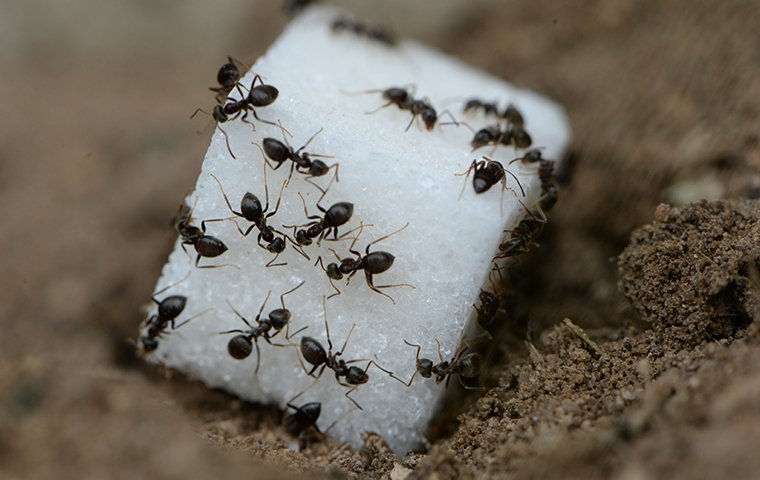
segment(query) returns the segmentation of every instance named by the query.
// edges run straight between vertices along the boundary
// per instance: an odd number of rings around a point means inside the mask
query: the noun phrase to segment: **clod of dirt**
[[[760,259],[760,201],[755,200],[702,202],[681,208],[672,208],[661,204],[657,209],[654,222],[633,232],[630,244],[618,258],[619,289],[627,297],[643,319],[652,323],[656,330],[669,330],[669,335],[686,346],[693,346],[705,341],[732,337],[756,318],[760,301],[760,287],[758,283],[758,263]]]

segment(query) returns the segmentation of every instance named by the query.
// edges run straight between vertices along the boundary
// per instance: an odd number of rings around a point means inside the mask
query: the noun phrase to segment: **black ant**
[[[434,376],[437,385],[444,381],[447,388],[452,375],[458,375],[460,383],[465,389],[472,390],[478,390],[479,388],[469,386],[465,384],[462,378],[471,379],[477,377],[480,371],[481,357],[478,353],[472,353],[464,354],[470,347],[459,348],[453,357],[451,361],[444,360],[440,343],[437,338],[436,341],[440,362],[436,364],[432,360],[425,358],[420,358],[421,346],[404,340],[404,343],[412,347],[416,348],[416,354],[415,371],[407,382],[391,374],[391,377],[402,383],[408,387],[410,387],[417,373],[424,378],[430,378]]]
[[[248,66],[228,55],[228,63],[226,63],[218,70],[217,79],[219,85],[208,89],[216,93],[215,97],[218,103],[223,103],[231,91],[236,87],[241,96],[244,96],[238,83],[242,76],[240,67],[248,68]]]
[[[496,102],[487,102],[474,98],[467,101],[463,109],[465,113],[481,110],[487,115],[499,116],[498,107]]]
[[[158,347],[158,339],[166,333],[167,327],[171,327],[171,330],[175,330],[208,311],[206,310],[195,315],[178,324],[175,323],[176,318],[184,311],[187,301],[187,297],[182,295],[171,295],[159,301],[156,297],[167,290],[186,280],[190,273],[178,282],[169,285],[153,294],[152,300],[157,306],[157,312],[149,317],[145,324],[147,331],[140,339],[139,343],[142,352],[154,352]]]
[[[383,251],[369,252],[371,246],[384,240],[404,230],[409,224],[408,222],[400,229],[377,239],[366,246],[364,256],[354,249],[355,244],[365,225],[363,224],[358,227],[360,231],[354,239],[348,251],[357,257],[341,259],[335,250],[330,249],[337,259],[339,263],[330,263],[325,267],[321,257],[318,257],[317,262],[325,272],[332,286],[336,293],[329,295],[328,299],[341,293],[332,280],[340,280],[348,274],[347,285],[353,275],[360,270],[364,271],[366,283],[370,289],[388,298],[395,304],[395,300],[389,295],[381,291],[380,289],[404,286],[415,288],[412,284],[404,284],[382,285],[378,286],[374,285],[373,276],[384,272],[390,269],[394,262],[395,256],[388,252]]]
[[[257,73],[252,82],[248,94],[244,96],[239,100],[231,99],[227,99],[226,103],[216,105],[210,114],[217,123],[220,124],[236,119],[242,115],[241,120],[249,124],[255,129],[253,123],[246,121],[250,112],[257,121],[279,127],[286,132],[282,126],[270,121],[261,119],[257,114],[255,108],[267,106],[275,102],[279,94],[279,90],[272,85],[264,84],[262,78]],[[229,144],[229,138],[224,130],[219,127],[224,136],[229,152],[233,158],[237,158],[232,151]],[[199,112],[207,114],[209,113],[199,108],[189,117],[192,118]],[[262,84],[255,86],[257,80]]]
[[[226,264],[224,265],[206,265],[200,266],[199,262],[201,258],[213,258],[221,255],[226,252],[228,248],[223,241],[216,237],[210,235],[206,235],[206,223],[215,220],[202,221],[200,228],[191,224],[192,220],[192,212],[194,208],[188,210],[186,205],[183,204],[177,217],[175,218],[174,225],[182,239],[181,247],[189,255],[185,245],[192,245],[195,249],[197,253],[195,264],[195,268],[217,268],[228,266],[239,268],[235,265]]]
[[[540,208],[537,215],[529,211],[527,216],[521,221],[515,229],[511,230],[510,238],[501,243],[498,247],[501,253],[494,258],[494,260],[503,258],[516,257],[528,251],[535,243],[536,239],[542,232],[547,220]]]
[[[342,386],[351,388],[344,395],[361,410],[362,408],[350,395],[359,385],[367,383],[369,379],[367,371],[373,363],[377,368],[392,376],[391,372],[379,366],[374,360],[358,359],[346,361],[339,358],[343,353],[350,337],[355,327],[355,323],[351,328],[341,349],[337,353],[332,353],[333,347],[330,336],[326,310],[326,297],[323,297],[324,318],[328,347],[327,351],[318,340],[307,336],[302,336],[300,344],[300,350],[303,357],[313,367],[306,374],[319,379],[326,368],[331,369],[334,373],[337,382]],[[364,369],[349,364],[368,361]],[[345,383],[340,379],[345,376]],[[315,377],[314,372],[319,370]]]
[[[315,215],[309,215],[303,195],[299,191],[298,194],[302,201],[306,218],[313,221],[304,225],[297,226],[291,225],[283,225],[283,228],[294,228],[296,241],[300,245],[310,245],[313,239],[318,238],[318,243],[332,232],[335,240],[338,240],[338,228],[349,222],[352,217],[354,208],[354,204],[347,202],[339,202],[335,203],[326,209],[319,204],[327,193],[332,183],[332,179],[329,186],[325,190],[319,189],[323,192],[316,204],[317,208],[323,213],[322,217]]]
[[[511,161],[510,164],[520,160],[523,163],[538,163],[538,174],[541,184],[542,194],[539,200],[539,204],[543,212],[548,212],[556,203],[558,199],[558,188],[554,172],[554,168],[555,162],[552,160],[544,159],[539,149],[534,149],[525,153],[524,157],[519,157]]]
[[[396,105],[399,109],[411,111],[412,117],[404,131],[408,131],[415,119],[419,116],[422,120],[425,126],[428,131],[432,130],[436,124],[443,125],[454,124],[458,126],[460,122],[456,120],[450,111],[446,110],[439,115],[428,99],[417,99],[413,98],[413,94],[407,89],[396,87],[392,87],[384,90],[379,89],[363,91],[359,93],[381,93],[383,98],[388,102],[372,111],[364,112],[367,114],[373,114],[391,105]],[[438,121],[443,114],[448,114],[453,122],[439,123]]]
[[[258,373],[260,362],[260,352],[257,339],[262,338],[271,345],[287,347],[288,345],[277,344],[270,341],[285,327],[285,340],[288,340],[308,327],[303,327],[291,335],[289,333],[289,322],[292,316],[290,310],[285,307],[284,297],[300,288],[306,282],[302,282],[295,287],[280,296],[281,308],[273,310],[262,320],[262,313],[272,292],[269,291],[255,318],[256,326],[254,326],[244,317],[227,301],[228,304],[235,314],[248,326],[247,330],[236,329],[223,332],[221,334],[239,333],[229,340],[227,347],[229,355],[235,359],[240,360],[247,358],[252,352],[254,345],[256,350],[256,366],[255,373]],[[273,329],[274,333],[270,334]]]
[[[523,127],[524,123],[524,119],[520,111],[512,103],[508,104],[504,111],[500,113],[496,102],[487,102],[476,98],[472,98],[465,103],[464,112],[470,112],[480,110],[482,110],[484,114],[489,115],[506,120],[511,125],[514,127]]]
[[[371,27],[352,19],[345,17],[338,17],[332,22],[331,26],[332,32],[338,32],[344,30],[348,30],[359,36],[365,36],[370,39],[377,41],[391,47],[396,46],[398,41],[395,35],[387,29],[381,26],[375,26]]]
[[[297,407],[293,402],[311,387],[307,388],[285,403],[287,407],[295,411],[287,414],[283,422],[286,430],[292,435],[299,438],[300,448],[304,448],[306,443],[313,438],[307,434],[311,431],[315,432],[319,437],[323,437],[347,414],[353,410],[347,412],[340,416],[324,430],[320,430],[316,423],[320,416],[321,412],[321,402],[309,402]]]
[[[480,306],[473,305],[473,307],[477,313],[477,320],[480,326],[486,331],[492,324],[501,307],[501,301],[493,281],[492,272],[489,275],[489,280],[493,292],[481,289],[479,294]]]
[[[476,132],[471,142],[473,151],[487,145],[494,145],[494,147],[501,145],[508,146],[512,145],[516,148],[529,148],[532,144],[532,139],[522,126],[515,125],[510,127],[508,126],[503,129],[498,125],[491,125]]]
[[[285,263],[273,264],[286,247],[286,238],[294,244],[296,243],[285,234],[268,225],[268,219],[277,214],[285,185],[284,181],[274,209],[269,213],[269,200],[265,166],[264,166],[266,206],[262,208],[260,200],[253,194],[248,192],[241,198],[240,212],[234,210],[219,180],[215,175],[211,175],[217,183],[231,214],[243,218],[252,223],[244,232],[236,222],[234,222],[241,235],[245,237],[256,227],[259,231],[257,238],[257,244],[276,256],[265,265],[269,267],[286,265]],[[216,219],[212,221],[220,221],[226,219]],[[304,252],[299,252],[308,259]],[[262,245],[262,240],[266,243]]]
[[[470,173],[474,171],[473,180],[473,188],[477,195],[486,192],[497,183],[501,182],[503,186],[501,197],[500,208],[502,208],[504,190],[510,190],[514,192],[511,188],[507,186],[505,173],[515,179],[523,197],[526,197],[525,192],[518,178],[510,171],[504,168],[501,163],[484,156],[480,161],[473,160],[469,168],[464,172],[455,175],[458,176],[466,176],[464,184],[459,197],[461,198],[464,193]]]
[[[273,138],[265,138],[262,143],[263,148],[257,144],[263,155],[276,163],[275,167],[270,166],[273,170],[277,170],[285,161],[291,160],[291,170],[286,183],[288,184],[294,170],[308,175],[306,180],[318,187],[309,180],[313,177],[320,177],[326,175],[330,169],[335,168],[335,177],[338,177],[339,164],[336,163],[330,166],[318,159],[312,159],[312,157],[327,158],[334,158],[332,156],[302,152],[323,130],[321,127],[306,143],[297,150],[292,148],[283,134],[285,143]]]

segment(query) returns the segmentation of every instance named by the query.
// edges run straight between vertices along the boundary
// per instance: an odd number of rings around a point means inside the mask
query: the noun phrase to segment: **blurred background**
[[[5,0],[0,5],[0,104],[5,113],[0,123],[0,202],[2,206],[0,311],[0,477],[16,478],[76,476],[76,471],[107,472],[122,464],[132,473],[212,474],[239,468],[209,444],[230,446],[241,424],[229,415],[247,411],[244,430],[262,432],[279,421],[277,412],[242,404],[184,381],[163,382],[136,359],[127,338],[134,335],[160,269],[175,239],[169,222],[197,176],[213,127],[206,118],[187,119],[197,107],[211,109],[216,72],[229,54],[251,64],[289,21],[279,2],[232,0],[221,2],[162,0],[120,2]],[[337,3],[370,22],[388,24],[402,36],[419,39],[518,85],[535,89],[565,105],[575,137],[561,175],[562,191],[539,252],[523,263],[522,307],[539,328],[568,316],[586,328],[611,328],[636,322],[624,299],[617,293],[614,257],[626,246],[631,229],[651,221],[655,206],[663,200],[676,205],[697,200],[760,196],[760,33],[760,4],[756,1],[663,1],[587,0],[572,2],[545,0],[389,0]],[[240,451],[260,451],[244,442],[229,450]],[[309,462],[293,454],[292,462]]]

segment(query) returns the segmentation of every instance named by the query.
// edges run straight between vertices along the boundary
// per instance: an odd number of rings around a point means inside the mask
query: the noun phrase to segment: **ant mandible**
[[[272,292],[269,291],[255,318],[256,326],[254,326],[227,301],[228,304],[233,311],[247,326],[247,330],[234,329],[220,333],[223,334],[239,333],[229,340],[227,347],[229,355],[235,359],[242,360],[251,355],[254,345],[256,350],[256,364],[255,373],[258,373],[260,364],[260,352],[257,339],[262,338],[271,345],[285,347],[290,346],[288,345],[274,343],[270,340],[277,335],[285,328],[285,340],[288,340],[307,328],[306,326],[289,335],[289,323],[292,316],[291,311],[285,307],[284,297],[300,288],[305,282],[301,281],[296,287],[280,295],[281,307],[273,310],[262,320],[262,313]],[[273,329],[274,333],[270,334]]]
[[[333,347],[330,336],[326,308],[326,297],[323,297],[324,320],[328,346],[327,351],[318,340],[307,336],[302,336],[300,344],[300,351],[303,357],[312,367],[306,374],[319,379],[326,368],[333,370],[337,382],[342,386],[350,388],[344,395],[361,410],[363,408],[349,395],[360,385],[367,383],[369,379],[367,371],[372,364],[391,376],[393,373],[381,367],[373,360],[357,359],[346,361],[339,358],[343,353],[356,324],[352,325],[341,349],[337,352],[332,352]],[[368,361],[364,369],[349,364]],[[340,379],[345,376],[345,383]],[[314,372],[319,370],[315,377]]]
[[[385,251],[369,252],[371,246],[384,240],[404,230],[410,224],[408,223],[401,228],[391,233],[377,239],[366,246],[364,256],[353,248],[366,225],[362,224],[357,228],[359,232],[351,243],[348,251],[357,257],[341,259],[335,250],[330,249],[337,259],[339,263],[329,263],[326,268],[320,256],[316,261],[325,272],[333,289],[337,292],[330,295],[328,299],[341,294],[340,290],[334,285],[333,280],[340,280],[348,274],[347,285],[354,275],[360,270],[364,271],[366,283],[370,289],[388,298],[395,304],[395,300],[389,295],[379,289],[405,286],[415,288],[412,284],[374,285],[373,276],[384,272],[390,269],[394,262],[395,256]]]

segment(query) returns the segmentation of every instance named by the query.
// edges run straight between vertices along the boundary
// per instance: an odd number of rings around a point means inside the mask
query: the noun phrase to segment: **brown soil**
[[[87,9],[58,17],[49,5],[20,1],[1,17],[20,20],[13,48],[2,54],[14,73],[0,82],[0,100],[8,112],[0,130],[0,194],[4,208],[2,239],[4,280],[0,292],[0,477],[7,478],[170,478],[249,477],[322,472],[328,478],[757,478],[760,466],[760,272],[760,186],[760,56],[760,10],[738,0],[721,2],[669,0],[655,2],[535,0],[487,4],[425,40],[500,76],[551,95],[567,108],[575,135],[561,178],[562,191],[538,250],[522,259],[510,276],[511,303],[492,348],[483,396],[471,395],[442,413],[429,452],[395,456],[378,436],[369,433],[360,452],[333,442],[317,442],[300,452],[288,448],[295,442],[280,426],[281,411],[240,401],[174,375],[169,381],[139,362],[125,339],[134,334],[142,305],[173,241],[167,222],[195,177],[210,129],[198,137],[185,116],[211,99],[204,90],[224,53],[268,43],[284,20],[272,5],[231,19],[204,11],[197,18],[156,1],[133,17],[120,12],[96,20]],[[586,330],[601,353],[561,321],[566,317]],[[71,19],[93,17],[87,29]]]

